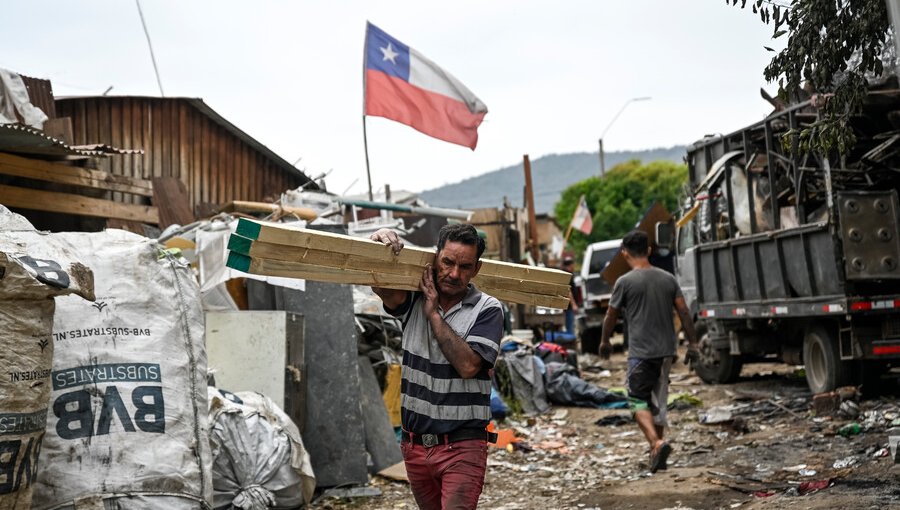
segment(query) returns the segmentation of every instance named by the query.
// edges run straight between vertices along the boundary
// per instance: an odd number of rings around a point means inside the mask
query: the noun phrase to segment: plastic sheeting
[[[228,393],[209,386],[209,416],[212,427],[210,432],[213,460],[214,509],[238,508],[244,510],[265,510],[269,508],[294,508],[311,500],[316,484],[309,457],[303,445],[298,428],[284,412],[269,398],[258,393],[248,392]]]
[[[547,362],[545,375],[547,395],[553,404],[598,408],[623,407],[627,400],[624,396],[612,393],[589,383],[578,377],[576,368],[567,363]]]
[[[37,129],[42,129],[43,123],[48,120],[47,115],[41,110],[33,105],[30,101],[27,89],[23,80],[18,74],[5,69],[0,69],[0,123],[18,123],[16,112],[20,115],[26,124]]]
[[[501,353],[502,359],[508,366],[514,395],[521,405],[524,413],[528,415],[540,414],[549,410],[551,406],[548,402],[544,383],[539,366],[540,361],[527,349],[521,349],[514,351]]]
[[[225,287],[224,283],[233,278],[248,278],[267,282],[276,285],[301,291],[305,290],[305,280],[297,279],[255,275],[234,270],[226,266],[228,237],[235,231],[237,219],[229,222],[215,221],[204,227],[197,230],[195,234],[202,297],[205,309],[219,311],[238,310]]]

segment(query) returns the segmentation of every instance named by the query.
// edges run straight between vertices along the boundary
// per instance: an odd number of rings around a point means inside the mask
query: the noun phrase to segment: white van
[[[621,248],[621,239],[615,239],[591,244],[586,248],[582,262],[581,273],[583,303],[582,312],[578,319],[581,333],[581,348],[583,352],[597,353],[602,330],[602,325],[612,292],[612,287],[600,275],[601,271],[608,265]]]

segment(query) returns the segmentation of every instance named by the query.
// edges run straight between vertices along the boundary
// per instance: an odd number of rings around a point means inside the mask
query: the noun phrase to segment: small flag
[[[591,214],[586,202],[584,194],[579,200],[579,204],[573,216],[570,227],[577,229],[587,235],[591,233],[593,227]]]
[[[364,115],[384,117],[410,126],[427,135],[452,143],[475,149],[478,137],[477,130],[487,112],[487,106],[458,80],[433,62],[372,24],[368,22],[365,47],[365,98]]]

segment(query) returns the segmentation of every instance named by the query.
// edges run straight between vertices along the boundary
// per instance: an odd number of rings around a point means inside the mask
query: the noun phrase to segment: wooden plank
[[[16,207],[26,209],[73,214],[85,216],[139,221],[144,223],[157,224],[159,220],[159,214],[156,207],[121,203],[108,200],[86,197],[79,195],[30,189],[4,185],[0,185],[0,203],[8,207]]]
[[[666,222],[671,221],[672,217],[665,207],[658,202],[654,202],[636,227],[636,229],[645,232],[648,236],[651,247],[655,244],[655,226],[657,222]],[[601,272],[600,275],[610,286],[614,285],[618,278],[628,272],[630,269],[620,249],[613,258]]]
[[[318,216],[316,212],[309,208],[299,207],[281,206],[276,204],[259,202],[252,202],[235,200],[225,204],[220,209],[221,212],[263,213],[276,213],[282,216],[291,215],[296,216],[301,219],[310,220],[316,219]]]
[[[256,259],[275,260],[341,269],[360,270],[387,275],[405,277],[416,286],[424,270],[424,264],[406,264],[398,261],[309,248],[302,249],[284,245],[272,244],[248,239],[234,233],[229,240],[228,248],[233,251]],[[569,284],[561,285],[523,279],[509,278],[485,274],[483,264],[482,271],[472,280],[475,285],[483,289],[496,289],[563,297],[568,297]],[[433,263],[434,255],[432,251],[428,263]]]
[[[404,276],[381,274],[374,272],[318,266],[294,262],[253,258],[231,251],[229,255],[227,266],[251,274],[306,279],[323,282],[373,286],[405,290],[418,290],[419,276]],[[479,287],[482,291],[503,301],[562,309],[569,303],[568,297],[542,295],[506,289]]]
[[[150,197],[153,193],[153,184],[149,181],[111,174],[103,171],[63,165],[41,160],[22,157],[4,153],[0,153],[0,174],[15,176],[44,181],[112,191],[116,191]]]
[[[153,204],[159,209],[159,226],[163,229],[173,224],[187,225],[195,221],[186,188],[180,180],[174,177],[161,177],[153,180],[154,190]]]
[[[423,266],[433,260],[434,252],[423,248],[409,247],[404,248],[398,257],[392,254],[389,247],[369,240],[331,233],[304,229],[285,225],[259,222],[240,218],[236,233],[246,238],[274,244],[279,244],[303,248],[310,248],[357,255],[385,260],[395,259],[402,263]],[[571,277],[570,273],[561,270],[523,265],[484,259],[481,271],[485,275],[534,281],[563,285],[568,285]]]
[[[47,136],[62,140],[65,144],[73,145],[73,126],[71,117],[61,117],[57,118],[51,118],[44,122],[42,129]]]

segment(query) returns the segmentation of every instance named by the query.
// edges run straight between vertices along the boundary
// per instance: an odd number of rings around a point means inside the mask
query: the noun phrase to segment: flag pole
[[[580,208],[585,195],[584,194],[579,197],[578,204],[574,212],[571,220],[564,237],[564,249],[565,249],[572,231],[573,227],[574,220]]]
[[[369,162],[369,158],[367,145],[366,122],[366,117],[367,116],[363,115],[363,132],[364,148],[365,156],[366,168],[368,183],[368,196],[370,202],[374,200],[373,196],[371,176]]]
[[[367,141],[366,118],[366,103],[367,83],[366,78],[368,53],[369,23],[367,20],[366,31],[364,41],[363,75],[363,113],[362,117],[363,125],[363,133],[364,149],[368,186],[368,197],[370,202],[374,201],[372,187]]]
[[[570,221],[570,224],[566,231],[564,239],[564,249],[567,244],[571,233],[573,229],[573,226]]]

